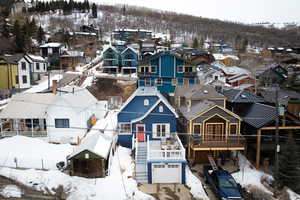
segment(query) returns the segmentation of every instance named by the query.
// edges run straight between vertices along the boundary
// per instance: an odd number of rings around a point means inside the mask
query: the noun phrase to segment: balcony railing
[[[171,144],[161,144],[158,146],[152,144],[155,144],[150,142],[154,142],[152,141],[146,141],[148,142],[147,147],[148,145],[148,154],[147,159],[150,160],[185,160],[185,149],[182,144],[180,140],[176,134],[173,145]],[[161,143],[161,141],[154,141],[155,142]]]
[[[18,135],[30,137],[47,137],[47,131],[2,131],[1,133],[0,131],[0,136],[3,137],[10,137]]]
[[[144,78],[145,77],[151,77],[151,72],[138,72],[138,77]]]
[[[206,134],[205,136],[199,135],[191,135],[190,137],[190,141],[192,148],[244,148],[246,144],[246,142],[245,138],[241,135],[240,134],[236,135],[231,135],[229,136],[212,134],[210,135]]]

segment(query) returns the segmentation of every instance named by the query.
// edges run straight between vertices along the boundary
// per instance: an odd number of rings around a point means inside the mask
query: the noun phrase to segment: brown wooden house
[[[66,50],[62,52],[60,56],[60,69],[73,69],[79,64],[84,62],[84,56],[85,58],[84,52],[76,51],[70,51]]]
[[[226,98],[217,92],[213,87],[202,85],[192,85],[188,86],[184,85],[185,86],[178,86],[175,91],[175,99],[180,116],[179,124],[182,126],[180,132],[188,133],[189,135],[186,142],[188,147],[188,157],[198,163],[203,163],[207,162],[207,155],[212,154],[216,157],[228,158],[228,154],[230,150],[245,150],[245,140],[240,133],[241,121],[242,121],[240,117],[225,108],[225,104]]]
[[[105,177],[108,171],[109,167],[109,160],[114,152],[115,150],[115,145],[116,141],[113,139],[100,133],[96,133],[86,136],[82,142],[75,150],[72,154],[67,157],[70,168],[70,175],[83,177],[90,178],[98,178]]]

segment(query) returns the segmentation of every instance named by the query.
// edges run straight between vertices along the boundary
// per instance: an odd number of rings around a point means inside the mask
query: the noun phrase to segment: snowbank
[[[71,145],[67,144],[60,145],[50,144],[39,139],[26,137],[22,136],[16,136],[0,140],[0,166],[11,167],[29,168],[46,169],[57,169],[56,164],[61,161],[66,161],[66,156],[73,152],[73,148]]]
[[[68,194],[68,200],[81,200],[85,199],[92,200],[97,200],[101,199],[106,200],[124,200],[130,198],[136,200],[154,200],[154,198],[138,190],[136,181],[132,177],[134,168],[134,164],[130,156],[131,150],[123,147],[118,147],[112,161],[111,175],[105,178],[89,179],[77,177],[72,177],[57,170],[44,171],[31,169],[29,170],[20,170],[5,168],[0,169],[0,174],[6,177],[11,178],[28,186],[36,188],[37,190],[45,192],[50,191],[50,193],[54,194],[56,189],[61,185]]]
[[[288,188],[287,192],[289,196],[289,199],[292,200],[299,200],[300,199],[300,195],[299,195],[291,190],[289,189]]]
[[[201,182],[191,171],[187,165],[186,168],[186,182],[187,186],[191,188],[190,191],[194,198],[204,200],[209,200],[208,196],[207,196],[205,191],[204,190]]]
[[[2,195],[3,197],[8,198],[21,198],[22,194],[23,194],[21,189],[18,186],[14,185],[7,185],[3,187],[0,191],[0,196]]]
[[[249,187],[254,186],[261,189],[265,192],[272,195],[274,194],[264,186],[261,182],[262,179],[270,180],[274,180],[272,176],[260,171],[256,170],[256,168],[252,166],[250,162],[241,154],[239,154],[239,165],[240,171],[232,174],[232,175],[236,181],[242,185],[242,187],[246,188]]]

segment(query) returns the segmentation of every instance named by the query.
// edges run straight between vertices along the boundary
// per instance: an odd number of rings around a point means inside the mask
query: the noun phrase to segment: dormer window
[[[163,106],[159,106],[159,112],[161,112],[162,114],[163,110]]]
[[[149,105],[149,101],[150,100],[146,99],[144,101],[144,106],[148,106]]]

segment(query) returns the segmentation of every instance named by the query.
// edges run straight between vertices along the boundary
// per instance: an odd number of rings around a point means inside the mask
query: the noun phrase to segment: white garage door
[[[171,163],[167,164],[152,164],[152,183],[181,183],[181,164],[174,163]]]

